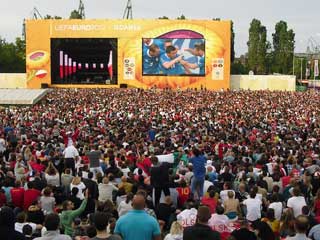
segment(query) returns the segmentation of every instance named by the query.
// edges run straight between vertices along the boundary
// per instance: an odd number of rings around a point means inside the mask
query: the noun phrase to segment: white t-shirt
[[[270,208],[274,209],[275,217],[278,220],[280,220],[282,214],[283,206],[281,202],[274,202],[270,204],[269,207]]]
[[[204,181],[203,194],[205,194],[206,193],[209,187],[213,185],[213,183],[207,180]]]
[[[287,207],[291,208],[293,209],[294,217],[296,217],[302,214],[302,207],[306,206],[307,205],[304,197],[302,196],[294,196],[290,198],[289,198],[287,203]]]
[[[247,220],[252,221],[254,221],[260,218],[261,218],[261,207],[262,203],[261,200],[256,198],[256,199],[249,198],[249,199],[244,200],[243,203],[246,206],[247,212],[246,216]]]
[[[118,208],[119,217],[124,215],[129,211],[133,209],[132,207],[132,203],[130,200],[129,203],[126,203],[126,201],[122,201],[119,205]]]
[[[224,214],[220,215],[215,213],[214,215],[213,213],[207,224],[215,230],[219,232],[225,232],[227,228],[228,230],[229,218],[225,215]]]
[[[34,223],[24,222],[26,223],[20,223],[16,222],[15,225],[15,231],[17,231],[21,233],[23,233],[23,232],[22,230],[25,225],[30,225],[32,229],[33,234],[36,230],[36,224]]]
[[[70,146],[68,146],[63,152],[65,158],[74,158],[79,156],[78,150],[72,145]]]
[[[192,209],[187,209],[183,211],[177,215],[177,220],[183,227],[187,227],[192,226],[196,223],[197,215],[197,210],[194,208],[190,208]]]
[[[79,182],[81,183],[77,185],[73,185],[71,182],[70,186],[70,190],[71,192],[74,187],[75,187],[79,189],[79,193],[78,191],[77,198],[79,198],[81,200],[85,199],[84,198],[84,195],[83,190],[87,188],[86,187],[84,183],[83,182]]]

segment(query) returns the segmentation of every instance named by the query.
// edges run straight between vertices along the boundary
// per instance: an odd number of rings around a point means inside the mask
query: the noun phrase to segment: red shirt
[[[16,208],[17,207],[18,207],[22,209],[23,208],[24,198],[24,192],[25,192],[24,188],[18,187],[20,188],[13,188],[10,190],[12,202]]]
[[[201,202],[202,202],[203,205],[207,205],[209,207],[210,211],[211,214],[215,213],[215,211],[217,204],[217,200],[214,198],[207,197],[203,197]]]
[[[37,200],[37,199],[41,194],[42,193],[38,190],[34,189],[29,189],[25,191],[24,196],[23,209],[26,210],[30,207],[35,200]]]
[[[178,202],[180,206],[183,206],[185,202],[189,199],[191,192],[190,188],[189,187],[181,188],[183,187],[180,187],[176,188],[176,189],[178,193]]]

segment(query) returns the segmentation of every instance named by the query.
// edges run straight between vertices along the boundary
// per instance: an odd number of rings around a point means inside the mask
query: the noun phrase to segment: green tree
[[[261,25],[260,21],[256,19],[253,19],[250,26],[249,33],[249,40],[247,44],[248,46],[248,66],[250,70],[254,71],[255,74],[266,74],[266,71],[268,43],[267,40],[267,31],[265,26]]]
[[[5,39],[0,38],[0,72],[5,73],[21,73],[25,72],[25,42],[19,38],[17,38],[15,43],[9,43],[5,41]]]
[[[235,58],[235,54],[234,43],[235,36],[234,29],[234,25],[232,20],[231,22],[231,63],[233,63]]]
[[[44,16],[44,19],[62,19],[62,17],[58,16],[54,15],[56,16],[52,16],[47,14],[47,15]]]
[[[181,16],[177,17],[177,20],[186,20],[186,17],[182,14]]]
[[[161,16],[163,17],[159,17],[158,19],[170,19],[166,16]]]
[[[291,74],[292,72],[294,48],[295,48],[295,34],[292,29],[288,30],[288,27],[286,22],[285,21],[281,21],[276,24],[275,29],[275,33],[272,34],[273,38],[273,61],[272,70],[275,72],[283,74]]]
[[[76,10],[73,10],[70,15],[69,19],[82,19],[82,17],[80,13]]]

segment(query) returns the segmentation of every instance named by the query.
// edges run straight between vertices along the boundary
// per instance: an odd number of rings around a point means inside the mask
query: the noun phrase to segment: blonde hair
[[[183,228],[181,224],[177,221],[174,221],[171,226],[170,230],[170,234],[174,235],[178,235],[183,233]]]
[[[76,177],[73,178],[72,183],[74,185],[79,185],[81,181],[81,178],[76,176]]]

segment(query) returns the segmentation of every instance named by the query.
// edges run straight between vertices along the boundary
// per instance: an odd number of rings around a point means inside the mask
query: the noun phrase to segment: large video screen
[[[52,83],[57,84],[117,84],[117,58],[118,42],[116,38],[51,38],[51,75]]]
[[[200,38],[181,38],[177,39],[159,38],[142,38],[142,53],[143,51],[142,63],[143,75],[152,76],[156,75],[179,76],[187,76],[192,75],[201,76],[205,76],[205,40]]]

